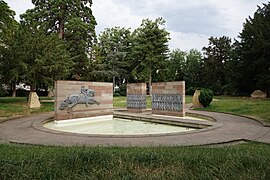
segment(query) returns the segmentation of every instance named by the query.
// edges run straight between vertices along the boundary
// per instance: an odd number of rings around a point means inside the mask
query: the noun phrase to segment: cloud
[[[16,12],[16,14],[15,18],[18,22],[20,19],[20,14],[26,13],[25,12],[26,10],[34,7],[31,1],[32,0],[5,0],[6,3],[8,3],[9,7]]]
[[[201,47],[207,46],[209,37],[206,35],[199,34],[193,33],[187,33],[170,31],[170,36],[171,38],[169,47],[171,48],[169,49],[176,49],[178,48],[182,50],[187,51],[191,49],[196,49],[200,51],[203,48]]]
[[[92,10],[98,24],[96,27],[97,35],[106,28],[114,27],[117,26],[134,29],[140,26],[142,20],[147,18],[152,19],[159,17],[163,17],[166,21],[166,28],[171,34],[170,47],[185,49],[195,48],[200,49],[206,45],[210,36],[214,36],[219,37],[224,35],[235,39],[242,29],[243,24],[248,16],[252,16],[257,9],[257,5],[263,5],[261,4],[269,2],[265,0],[213,0],[161,0],[150,1],[152,0],[93,0]],[[12,9],[16,10],[16,18],[18,21],[18,14],[24,13],[26,9],[33,7],[31,0],[6,0]]]
[[[93,2],[92,10],[98,24],[96,28],[97,33],[104,31],[105,28],[108,28],[117,26],[135,29],[136,28],[140,25],[141,21],[143,18],[143,16],[137,16],[132,14],[130,8],[121,4],[116,4],[115,2],[114,4],[112,0],[98,0],[97,2]]]

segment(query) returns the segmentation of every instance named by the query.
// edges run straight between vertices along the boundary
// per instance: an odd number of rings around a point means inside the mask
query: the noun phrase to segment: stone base
[[[30,92],[29,96],[28,105],[29,108],[40,108],[41,105],[39,101],[39,98],[36,92]]]
[[[107,115],[113,115],[113,110],[111,109],[107,109],[105,110],[93,111],[85,112],[87,111],[83,112],[73,112],[61,113],[55,114],[55,121],[59,121],[64,120],[68,121],[70,119],[84,118],[91,117],[95,117]]]
[[[267,94],[260,90],[255,90],[251,95],[252,98],[259,98],[266,99],[267,95]]]
[[[180,117],[184,117],[185,116],[185,112],[181,111],[183,112],[169,111],[164,111],[156,110],[152,110],[152,114],[160,115],[173,116]]]
[[[139,113],[146,112],[146,109],[139,109],[127,108],[127,112],[134,113]]]
[[[196,90],[194,93],[192,100],[192,108],[203,108],[203,105],[199,102],[200,90]]]

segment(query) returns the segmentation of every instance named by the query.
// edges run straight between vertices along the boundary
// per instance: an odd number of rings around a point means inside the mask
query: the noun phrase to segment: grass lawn
[[[216,96],[218,97],[214,97],[214,102],[213,100],[209,107],[202,109],[203,110],[207,110],[221,112],[225,112],[248,116],[255,117],[264,121],[270,123],[270,99],[266,100],[247,98],[236,97]]]
[[[41,108],[39,109],[29,109],[27,106],[27,98],[25,97],[18,97],[14,98],[6,97],[0,97],[0,120],[2,119],[20,116],[43,112],[53,111],[53,103],[51,102],[42,102],[41,104]],[[41,100],[49,99],[47,98],[42,98],[41,96]]]
[[[1,144],[0,140],[0,179],[257,179],[270,179],[270,144],[254,143],[249,143],[225,147],[131,147],[126,148],[118,147],[48,147],[8,144]],[[269,115],[270,100],[256,100],[245,98],[219,97],[215,97],[215,101],[205,110],[229,112],[238,114],[255,116],[269,121],[270,113]],[[9,117],[53,110],[53,102],[42,103],[41,109],[37,110],[31,110],[27,108],[26,98],[0,98],[0,118],[4,118]],[[126,97],[114,97],[114,107],[125,107],[126,101]],[[186,102],[190,103],[192,98],[191,96],[187,96]],[[150,97],[147,97],[148,107],[151,107]]]
[[[250,143],[226,147],[165,147],[149,148],[131,147],[127,148],[113,147],[47,147],[0,144],[0,179],[257,179],[270,179],[270,144]]]

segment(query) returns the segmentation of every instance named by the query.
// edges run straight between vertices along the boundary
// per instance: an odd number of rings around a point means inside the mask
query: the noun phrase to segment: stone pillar
[[[200,90],[196,90],[194,93],[192,100],[192,108],[203,108],[203,105],[200,103],[199,98],[200,94]]]
[[[77,81],[55,81],[55,107],[54,105],[55,113],[55,120],[62,120],[91,117],[106,115],[113,115],[113,87],[112,83],[97,82]],[[89,103],[85,103],[86,100]]]
[[[40,108],[41,104],[40,103],[39,98],[36,92],[30,92],[28,102],[28,107],[31,108]]]
[[[127,84],[127,110],[130,112],[142,112],[146,111],[146,84],[144,83],[134,83],[130,84]]]
[[[185,82],[183,81],[180,81],[176,82],[169,82],[153,83],[152,86],[152,113],[155,114],[173,116],[177,116],[184,117],[185,115]]]

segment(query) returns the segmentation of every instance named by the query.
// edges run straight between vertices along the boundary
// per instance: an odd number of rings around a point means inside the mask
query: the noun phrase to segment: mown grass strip
[[[259,99],[246,98],[234,97],[229,97],[217,96],[213,102],[211,103],[209,107],[202,109],[205,110],[220,112],[224,112],[247,116],[256,117],[266,122],[270,123],[270,101],[269,99],[265,100]]]
[[[270,179],[270,145],[258,143],[249,143],[227,147],[220,148],[200,147],[149,147],[145,148],[135,147],[124,148],[116,147],[46,147],[14,145],[0,144],[0,179]]]

